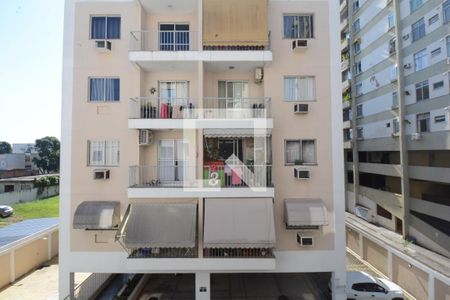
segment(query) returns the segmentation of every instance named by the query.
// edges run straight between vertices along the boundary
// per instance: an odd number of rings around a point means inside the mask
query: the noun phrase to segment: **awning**
[[[284,205],[284,218],[285,222],[288,227],[317,226],[328,225],[328,216],[327,209],[324,202],[320,199],[285,199]]]
[[[204,129],[204,137],[211,138],[239,138],[262,137],[266,137],[271,135],[271,129],[266,129],[256,128],[258,129],[247,128],[243,129],[239,128],[227,128],[223,129],[215,128],[213,129]]]
[[[83,201],[77,208],[74,215],[73,226],[74,230],[75,229],[100,230],[104,230],[117,228],[120,222],[120,203],[116,201]]]
[[[271,198],[231,198],[219,198],[215,199],[205,199],[204,236],[203,248],[270,248],[274,247],[276,242],[275,237],[273,203]]]
[[[130,204],[127,210],[127,213],[123,220],[118,233],[123,240],[125,247],[131,249],[147,247],[150,248],[192,248],[196,246],[197,203],[191,203],[174,204],[166,203],[147,203],[145,204]]]

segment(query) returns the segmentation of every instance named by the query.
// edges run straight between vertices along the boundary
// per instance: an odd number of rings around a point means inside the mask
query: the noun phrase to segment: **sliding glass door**
[[[183,181],[184,177],[186,162],[188,154],[188,143],[183,140],[161,140],[159,144],[158,155],[158,167],[159,179],[161,183],[168,182]]]

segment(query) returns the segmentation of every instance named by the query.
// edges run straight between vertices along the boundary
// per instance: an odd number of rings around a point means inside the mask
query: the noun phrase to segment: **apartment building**
[[[336,1],[199,0],[79,1],[66,1],[65,17],[62,129],[60,267],[60,297],[73,296],[74,274],[81,272],[97,273],[150,274],[176,273],[193,275],[196,299],[209,299],[213,288],[210,283],[216,273],[324,273],[330,276],[334,299],[343,299],[345,292],[344,186],[339,64],[339,5]]]
[[[346,165],[346,210],[370,222],[385,227],[402,235],[406,239],[450,258],[450,142],[450,97],[449,92],[450,48],[450,1],[432,0],[345,0],[341,3],[341,66],[343,87],[344,146]]]

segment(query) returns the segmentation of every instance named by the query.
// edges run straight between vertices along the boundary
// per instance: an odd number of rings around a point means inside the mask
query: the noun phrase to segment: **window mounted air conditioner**
[[[110,178],[110,170],[108,169],[95,169],[94,172],[94,180],[105,180]]]
[[[153,140],[153,133],[151,130],[145,129],[141,129],[140,131],[139,129],[138,144],[140,146],[148,146],[152,144]]]
[[[96,40],[95,43],[95,48],[96,48],[98,52],[104,53],[106,52],[110,52],[112,48],[112,45],[110,41],[104,40]]]
[[[405,64],[404,65],[405,70],[406,69],[410,69],[411,68],[411,64],[409,63]]]
[[[307,236],[301,236],[300,233],[297,233],[297,243],[302,246],[313,246],[313,237]]]
[[[405,34],[403,37],[403,40],[408,40],[410,36],[409,34]]]
[[[355,214],[356,216],[361,218],[367,221],[369,221],[369,209],[365,207],[361,206],[356,206],[355,209]]]
[[[294,113],[297,114],[304,114],[309,112],[309,105],[307,104],[295,104],[294,107]]]
[[[294,178],[303,180],[310,179],[310,171],[302,168],[294,167]]]
[[[255,83],[261,83],[263,82],[264,74],[263,68],[256,68],[255,71]]]
[[[297,52],[303,51],[304,50],[308,48],[308,40],[304,39],[301,39],[297,40],[293,40],[292,43],[292,51]]]
[[[411,136],[411,140],[416,141],[421,139],[421,137],[422,137],[420,132],[415,132],[417,133],[413,133]]]

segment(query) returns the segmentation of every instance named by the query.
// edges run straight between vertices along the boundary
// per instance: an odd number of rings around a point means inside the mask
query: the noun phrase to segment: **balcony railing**
[[[192,51],[197,50],[197,31],[187,31],[181,30],[167,31],[149,30],[147,31],[131,31],[130,36],[130,51]]]
[[[203,257],[208,258],[274,258],[275,256],[272,248],[203,248]]]
[[[271,98],[232,98],[210,97],[204,98],[203,107],[197,109],[195,100],[188,98],[173,98],[141,97],[130,99],[130,119],[231,119],[266,118],[270,117],[271,109]]]
[[[272,165],[241,165],[233,166],[223,165],[193,166],[187,166],[184,162],[179,162],[174,165],[173,163],[167,163],[167,165],[151,166],[131,166],[129,169],[129,187],[134,188],[169,188],[192,187],[233,188],[256,187],[272,187]]]

